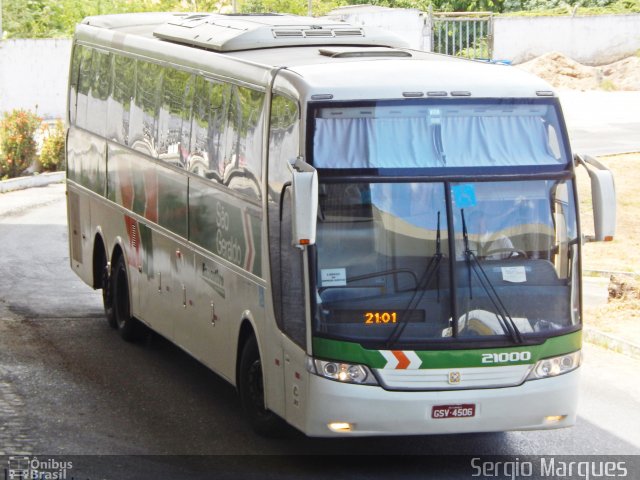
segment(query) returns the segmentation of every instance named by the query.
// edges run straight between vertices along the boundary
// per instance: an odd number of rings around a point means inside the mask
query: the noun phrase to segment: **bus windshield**
[[[472,337],[502,337],[512,341],[515,337],[548,336],[579,324],[577,281],[577,233],[573,190],[570,180],[530,180],[524,181],[461,183],[321,183],[315,263],[317,298],[315,333],[333,338],[365,342],[394,342],[414,344],[452,337],[468,340]]]
[[[580,323],[577,274],[577,232],[572,181],[527,179],[526,173],[537,167],[549,172],[567,169],[568,159],[554,100],[455,100],[450,99],[321,104],[311,110],[313,140],[310,160],[320,173],[320,205],[314,278],[317,285],[315,334],[349,340],[409,344],[453,338],[504,337],[513,342],[571,328]],[[462,183],[425,181],[432,171],[442,178],[462,169],[483,172],[519,172],[521,180]],[[357,181],[359,171],[377,172],[365,175],[366,181]],[[411,171],[420,173],[421,181],[412,180]],[[354,180],[345,184],[344,175]]]

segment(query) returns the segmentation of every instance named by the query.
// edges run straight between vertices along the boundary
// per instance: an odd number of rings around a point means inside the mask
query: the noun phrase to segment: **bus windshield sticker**
[[[321,279],[322,287],[334,287],[345,286],[347,285],[346,276],[346,268],[336,268],[332,269],[321,269]]]
[[[516,283],[523,283],[527,281],[526,275],[526,271],[524,266],[515,266],[513,267],[502,267],[502,277],[503,281],[507,282]]]
[[[477,203],[476,197],[475,186],[471,184],[460,184],[452,187],[452,191],[455,203],[457,208],[464,208],[475,207]]]

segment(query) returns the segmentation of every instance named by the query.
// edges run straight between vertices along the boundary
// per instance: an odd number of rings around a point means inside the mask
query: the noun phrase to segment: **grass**
[[[598,158],[614,173],[617,198],[617,227],[614,241],[608,242],[587,243],[583,248],[583,269],[588,270],[597,270],[636,273],[640,273],[640,191],[637,187],[640,183],[640,153]],[[640,298],[627,298],[625,299],[610,299],[606,305],[585,308],[585,324],[612,335],[640,345]],[[588,177],[581,167],[578,173],[578,190],[583,233],[593,233],[592,207]]]

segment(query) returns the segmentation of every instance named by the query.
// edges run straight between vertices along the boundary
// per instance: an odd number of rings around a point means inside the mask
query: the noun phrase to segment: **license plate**
[[[475,416],[476,406],[475,404],[460,404],[456,405],[441,405],[432,407],[432,419],[458,418],[467,418]]]

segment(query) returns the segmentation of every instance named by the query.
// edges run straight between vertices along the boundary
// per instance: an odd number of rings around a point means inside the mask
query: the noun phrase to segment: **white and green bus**
[[[575,423],[581,348],[582,311],[580,251],[584,239],[609,240],[615,225],[615,193],[611,174],[593,159],[572,156],[558,98],[546,83],[514,68],[410,50],[396,37],[373,29],[320,19],[277,15],[153,14],[89,17],[78,26],[74,37],[68,97],[67,175],[70,260],[73,270],[91,287],[102,290],[108,323],[126,340],[136,340],[146,326],[170,340],[238,388],[241,402],[254,429],[267,434],[286,421],[309,436],[401,435],[560,428]],[[594,193],[595,236],[580,233],[574,170],[579,163],[588,168]]]

